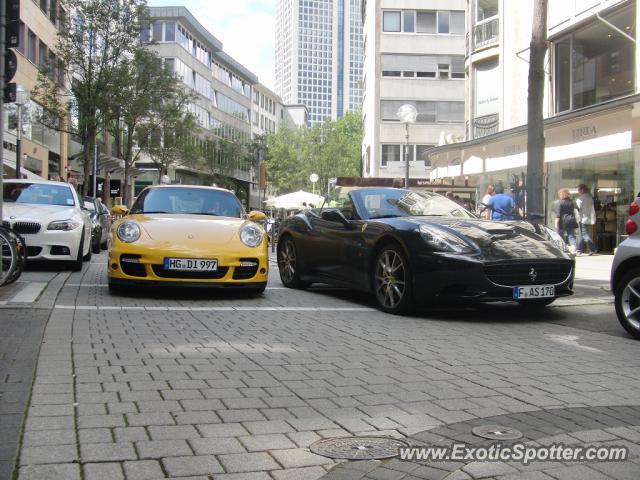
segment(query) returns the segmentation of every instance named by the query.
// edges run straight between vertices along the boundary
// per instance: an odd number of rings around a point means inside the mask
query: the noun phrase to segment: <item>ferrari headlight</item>
[[[127,243],[131,243],[137,241],[140,237],[141,233],[141,229],[137,222],[130,221],[126,221],[119,225],[116,232],[119,239],[123,242]]]
[[[550,228],[545,226],[545,229],[550,241],[560,250],[564,252],[568,252],[568,246],[564,240],[557,232]]]
[[[255,225],[249,224],[243,227],[240,231],[240,238],[242,242],[246,245],[250,247],[256,247],[260,245],[262,241],[263,231]]]
[[[426,225],[421,225],[419,229],[421,236],[425,242],[438,251],[457,253],[468,253],[474,250],[472,246],[456,235],[440,229],[430,227]]]
[[[70,231],[80,227],[80,223],[74,220],[68,219],[70,220],[65,220],[53,221],[48,224],[47,230]]]

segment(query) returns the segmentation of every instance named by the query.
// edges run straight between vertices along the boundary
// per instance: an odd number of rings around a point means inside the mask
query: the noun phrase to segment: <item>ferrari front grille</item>
[[[164,269],[163,265],[152,265],[154,274],[158,277],[165,278],[184,279],[203,280],[222,279],[227,273],[229,268],[218,266],[216,271],[190,271],[168,270]]]
[[[484,270],[488,279],[495,284],[509,287],[527,285],[544,285],[551,284],[555,285],[560,284],[567,280],[572,272],[572,264],[569,262],[551,262],[547,263],[537,262],[524,262],[522,263],[504,263],[485,265]]]

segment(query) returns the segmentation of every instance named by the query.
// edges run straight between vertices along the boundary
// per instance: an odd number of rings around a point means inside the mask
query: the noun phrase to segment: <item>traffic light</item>
[[[16,84],[11,82],[17,70],[17,58],[15,52],[9,49],[18,47],[20,42],[20,0],[6,0],[6,9],[5,13],[6,23],[4,56],[5,54],[5,73],[4,78],[5,86],[3,94],[5,103],[13,103],[16,99]]]

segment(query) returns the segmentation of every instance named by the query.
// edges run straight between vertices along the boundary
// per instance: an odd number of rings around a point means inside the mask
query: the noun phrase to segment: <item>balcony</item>
[[[496,44],[498,43],[499,37],[499,18],[497,17],[484,22],[473,27],[473,51]]]
[[[483,137],[497,133],[499,130],[499,114],[496,113],[475,118],[472,122],[473,137],[474,139]]]

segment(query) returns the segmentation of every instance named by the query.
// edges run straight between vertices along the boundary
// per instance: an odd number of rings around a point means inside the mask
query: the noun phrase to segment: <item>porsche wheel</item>
[[[619,321],[626,331],[636,339],[640,339],[640,269],[635,268],[625,274],[617,284],[614,292],[615,298],[615,309]]]
[[[373,282],[374,292],[379,306],[384,312],[395,314],[401,314],[409,312],[413,305],[412,290],[412,278],[409,264],[404,254],[399,247],[393,245],[385,247],[378,253],[373,269],[374,273],[373,278]]]
[[[296,248],[294,242],[290,237],[286,237],[279,246],[277,255],[279,272],[282,283],[288,288],[301,289],[306,289],[310,284],[301,280],[299,276],[297,256]]]

